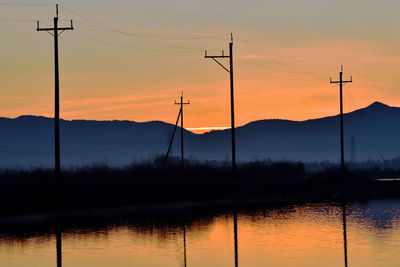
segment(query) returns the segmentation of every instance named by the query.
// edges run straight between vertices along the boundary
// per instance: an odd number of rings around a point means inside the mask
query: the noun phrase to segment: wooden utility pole
[[[348,267],[348,257],[347,244],[347,240],[346,217],[346,205],[344,202],[342,205],[342,211],[343,229],[343,234],[344,252],[344,257],[345,267]]]
[[[343,80],[343,66],[341,66],[340,76],[340,80],[338,81],[332,81],[332,77],[330,80],[330,83],[340,84],[340,131],[341,151],[341,169],[342,177],[344,177],[345,168],[344,151],[344,143],[343,124],[343,84],[346,83],[351,83],[352,81],[352,77],[350,77],[350,80]]]
[[[186,105],[190,104],[190,102],[189,100],[186,102],[183,101],[183,92],[182,92],[180,100],[180,102],[175,102],[176,105],[180,105],[181,129],[181,164],[182,170],[184,167],[184,132],[183,115],[183,109],[184,105]]]
[[[62,233],[60,227],[60,225],[57,225],[56,228],[56,245],[57,263],[57,267],[62,267]]]
[[[58,38],[61,33],[65,31],[74,29],[72,19],[71,22],[70,27],[58,27],[58,3],[56,6],[56,17],[54,17],[54,28],[40,28],[38,20],[37,23],[37,31],[45,31],[54,36],[54,59],[55,65],[54,63],[55,69],[55,107],[54,118],[55,154],[55,174],[58,181],[60,178],[60,141],[59,110],[59,71],[58,48]]]
[[[224,55],[224,51],[222,51],[222,54],[218,56],[211,56],[207,54],[207,49],[205,52],[205,58],[210,58],[212,59],[225,70],[229,73],[230,73],[230,93],[231,115],[231,128],[232,150],[232,173],[235,174],[236,172],[236,159],[235,130],[235,126],[234,105],[234,101],[233,70],[233,37],[231,33],[231,41],[229,44],[229,50],[230,52],[228,56]],[[223,59],[225,58],[229,58],[230,62],[230,67],[229,69],[227,68],[221,63],[217,60],[219,58]]]
[[[165,169],[168,159],[170,151],[171,150],[174,138],[177,126],[179,122],[179,119],[181,115],[182,111],[182,109],[180,109],[178,115],[176,123],[174,127],[174,128],[169,144],[168,148],[164,161],[164,169]]]
[[[187,255],[186,242],[187,244],[186,239],[186,223],[184,223],[183,230],[183,237],[184,253],[184,267],[187,267]]]
[[[235,210],[233,215],[234,225],[234,251],[235,267],[237,267],[239,266],[238,251],[238,228],[237,217],[237,213]]]

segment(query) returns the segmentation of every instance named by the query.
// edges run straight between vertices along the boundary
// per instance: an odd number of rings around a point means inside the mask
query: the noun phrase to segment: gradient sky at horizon
[[[396,72],[400,65],[399,38],[396,33],[400,25],[400,17],[396,14],[400,7],[399,1],[345,0],[331,1],[304,0],[256,1],[222,0],[218,1],[168,0],[147,1],[59,0],[61,25],[68,25],[67,19],[74,19],[75,31],[63,33],[60,40],[61,102],[61,117],[67,119],[94,119],[101,120],[124,119],[139,121],[159,120],[174,123],[179,109],[173,104],[183,90],[192,104],[185,109],[185,123],[187,128],[224,127],[230,125],[229,88],[229,74],[209,59],[204,59],[204,50],[217,55],[223,48],[228,54],[229,32],[234,34],[236,110],[237,125],[242,125],[254,120],[276,118],[300,120],[337,114],[338,110],[338,86],[329,84],[329,77],[337,78],[340,66],[344,64],[344,77],[353,76],[354,82],[345,86],[344,103],[346,112],[380,101],[393,106],[400,106],[400,75]],[[26,114],[53,116],[53,38],[45,32],[35,32],[36,19],[40,19],[42,24],[50,26],[55,13],[54,2],[22,0],[18,1],[0,1],[0,29],[2,36],[0,59],[0,117],[13,117]]]

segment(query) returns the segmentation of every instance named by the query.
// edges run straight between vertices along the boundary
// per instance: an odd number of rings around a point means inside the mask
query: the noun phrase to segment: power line
[[[240,61],[244,61],[249,64],[253,65],[260,68],[272,70],[277,72],[286,73],[294,74],[296,73],[300,73],[304,74],[304,73],[297,71],[292,71],[276,69],[276,68],[268,66],[258,63],[252,61],[244,58],[239,58]],[[315,75],[315,74],[312,76],[317,77],[322,77],[322,75]]]
[[[296,71],[296,72],[314,76],[317,77],[325,77],[322,75],[315,74],[316,71],[306,71],[290,65],[275,58],[271,56],[266,54],[260,49],[253,46],[249,44],[248,40],[243,39],[239,38],[239,41],[243,41],[248,47],[256,51],[260,54],[266,57],[270,60],[288,69],[290,69]],[[327,68],[325,71],[331,70],[333,68]]]
[[[136,38],[143,41],[161,46],[177,49],[184,50],[196,51],[200,51],[200,49],[197,49],[185,47],[174,45],[159,42],[152,40],[147,39],[149,38],[143,37],[139,34],[127,32],[110,28],[103,27],[92,25],[86,23],[80,22],[81,23],[87,26],[93,27],[99,29],[110,32],[118,34]]]
[[[355,137],[353,136],[351,136],[351,143],[350,141],[351,149],[351,163],[355,164],[356,162],[356,152]]]
[[[171,36],[163,36],[165,37],[157,36],[152,36],[148,34],[140,33],[128,33],[131,34],[140,37],[151,39],[175,40],[188,40],[205,39],[209,39],[226,37],[227,34],[198,34],[194,33],[190,32],[192,33],[178,33],[184,35],[184,37],[181,37],[177,38],[168,34]],[[91,24],[84,24],[88,26],[96,27],[103,30],[110,31],[115,30],[119,33],[124,32],[122,33],[127,33],[127,32],[115,29],[114,27],[108,26],[93,19],[79,13],[64,6],[60,5],[60,7],[73,14],[97,25],[98,26]]]
[[[378,151],[378,155],[384,163],[385,165],[386,163],[386,161],[381,151],[383,151],[379,148],[382,146],[377,144],[376,140],[371,133],[371,131],[367,130],[368,131],[364,131],[368,134],[371,141],[371,146],[373,146],[376,151],[374,152]],[[353,106],[354,110],[359,110],[359,106],[356,104],[354,99],[351,94],[349,90],[348,91],[345,85],[344,88],[350,99]],[[359,116],[364,123],[364,125],[369,125],[366,120],[362,113],[357,112],[356,114]]]
[[[34,22],[38,20],[34,19],[24,19],[8,18],[0,17],[0,20],[2,20],[14,22]]]
[[[70,9],[64,7],[62,8],[78,16],[95,24],[95,25],[82,22],[79,22],[82,24],[91,27],[110,32],[117,34],[123,35],[136,38],[143,41],[161,46],[173,48],[178,49],[196,51],[202,51],[199,49],[185,47],[169,44],[164,43],[148,39],[163,39],[159,37],[153,37],[146,35],[138,33],[134,33],[120,30],[113,27],[108,26],[98,22],[97,21],[82,15]]]
[[[319,85],[325,82],[323,79],[302,80],[293,79],[287,79],[285,80],[302,81],[306,81],[306,82],[310,81],[307,85],[300,87],[296,87],[296,89],[303,89],[299,91],[292,91],[295,92],[291,94],[283,100],[276,101],[269,105],[269,107],[273,106],[280,105],[283,103],[286,103],[295,98],[297,98],[310,88],[310,86],[314,86]],[[237,64],[239,68],[245,69],[249,71],[263,76],[270,77],[270,76],[266,75],[266,74],[248,69],[244,67],[239,64]],[[293,105],[296,105],[303,102],[304,102],[313,97],[315,97],[315,95],[311,95],[305,99]],[[278,78],[279,77],[273,76],[272,77]]]
[[[0,5],[3,6],[30,6],[28,7],[33,6],[54,6],[54,4],[44,3],[36,3],[32,4],[22,3],[12,3],[0,2]]]
[[[134,50],[138,50],[148,52],[167,53],[185,53],[187,52],[177,51],[165,50],[157,49],[153,49],[137,47],[123,44],[116,43],[95,38],[85,35],[80,34],[75,32],[75,33],[70,32],[70,34],[86,39],[100,43],[117,47]]]
[[[282,76],[278,76],[274,74],[266,74],[262,72],[258,71],[255,70],[248,66],[243,66],[242,63],[236,64],[238,67],[246,70],[250,72],[264,76],[269,78],[274,77],[272,78],[282,79],[286,81],[290,80],[291,81],[303,81],[307,82],[311,81],[315,81],[316,79],[304,79],[290,78]],[[326,76],[325,78],[318,78],[317,80],[325,80]],[[280,70],[270,69],[273,70],[278,71]],[[245,62],[248,63],[250,62]]]
[[[151,39],[172,39],[169,37],[165,38],[151,36],[144,34],[138,33],[134,33],[120,30],[113,27],[108,26],[95,20],[90,18],[70,9],[65,7],[66,6],[58,5],[63,9],[94,24],[86,23],[79,20],[80,24],[85,25],[89,27],[96,28],[105,31],[110,32],[121,35],[132,37],[145,42],[154,44],[159,46],[171,48],[180,50],[195,51],[199,52],[201,51],[200,47],[199,49],[170,44],[153,40]],[[207,39],[219,37],[224,36],[219,34],[211,36],[210,35],[204,36],[199,35],[195,37],[192,36],[190,37],[187,36],[179,39]],[[174,41],[177,38],[172,38]],[[49,3],[44,5],[50,5]],[[105,43],[105,41],[102,42]],[[20,4],[23,5],[25,4]],[[187,35],[189,34],[184,34]],[[96,38],[91,38],[94,39]]]

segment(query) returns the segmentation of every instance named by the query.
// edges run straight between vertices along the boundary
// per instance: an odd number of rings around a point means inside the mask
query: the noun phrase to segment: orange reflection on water
[[[158,223],[115,225],[99,228],[78,229],[79,227],[65,230],[62,236],[63,266],[117,266],[184,266],[184,229],[186,229],[186,266],[235,266],[233,214],[226,213],[212,216],[205,219],[201,217],[187,222],[162,224]],[[345,266],[344,255],[342,206],[334,204],[311,205],[238,212],[238,266]],[[400,202],[375,201],[365,206],[356,204],[347,206],[347,218],[348,266],[398,266],[400,256],[396,252],[400,244]],[[56,266],[55,237],[38,236],[25,239],[11,236],[0,236],[0,266]]]

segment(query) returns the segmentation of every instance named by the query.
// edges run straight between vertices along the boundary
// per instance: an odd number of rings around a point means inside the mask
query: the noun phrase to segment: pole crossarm
[[[207,55],[207,50],[205,50],[205,58],[210,58],[212,59],[225,70],[229,73],[230,73],[230,69],[229,71],[228,68],[227,68],[221,63],[216,59],[218,58],[228,58],[232,57],[230,55],[228,56],[224,55],[224,51],[222,51],[222,55],[218,56],[211,56]]]
[[[191,104],[190,101],[186,102],[181,102],[183,103],[179,102],[176,102],[175,100],[175,105],[182,105],[180,104],[185,105]]]
[[[343,65],[341,65],[341,70],[339,74],[340,74],[340,80],[338,81],[333,81],[331,77],[330,79],[330,83],[332,84],[336,84],[351,83],[353,82],[352,76],[350,76],[350,80],[343,80]]]
[[[63,27],[57,28],[58,32],[59,31],[74,30],[74,27],[72,26],[70,27]],[[39,28],[38,26],[37,31],[54,31],[55,29],[56,28]]]
[[[331,77],[330,79],[330,83],[334,84],[347,83],[352,83],[353,81],[351,76],[349,81],[348,79],[346,82],[346,80],[338,81],[333,81]]]
[[[70,30],[74,30],[73,21],[74,20],[70,20],[70,27],[61,27],[45,28],[40,28],[40,23],[41,22],[37,21],[37,29],[35,30],[40,31],[47,31],[47,32],[51,31],[55,31],[55,30],[63,32],[64,31]],[[53,18],[56,20],[58,20],[58,17]],[[60,32],[59,34],[61,34]]]

